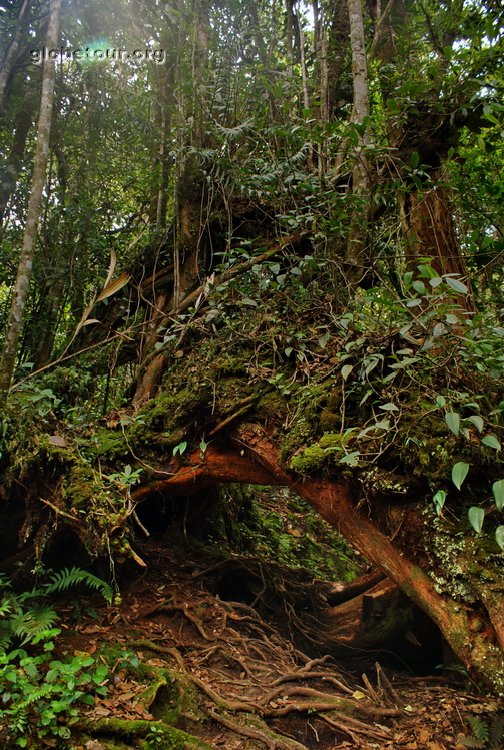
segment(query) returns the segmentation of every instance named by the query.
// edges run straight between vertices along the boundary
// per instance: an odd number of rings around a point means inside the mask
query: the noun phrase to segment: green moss
[[[232,356],[226,353],[222,354],[213,361],[210,366],[210,371],[212,379],[217,380],[221,378],[226,378],[230,376],[243,376],[247,374],[250,354],[249,352],[245,352],[240,356]]]
[[[126,456],[130,453],[127,443],[122,432],[102,428],[97,430],[94,435],[92,448],[90,453],[98,458],[113,459]]]
[[[158,746],[157,738],[162,739],[164,750],[187,750],[187,747],[193,747],[202,750],[211,750],[209,745],[199,738],[159,721],[117,719],[108,718],[97,720],[82,720],[81,725],[94,736],[103,734],[116,736],[120,738],[145,738],[140,747],[148,748]]]
[[[295,471],[301,473],[309,473],[317,469],[320,469],[324,464],[328,455],[326,450],[316,443],[315,445],[306,448],[296,455],[292,457],[289,463],[290,468]]]
[[[353,430],[347,430],[344,434],[328,432],[324,433],[317,443],[305,448],[290,458],[289,468],[300,473],[309,473],[322,467],[330,456],[335,453],[345,453],[345,447],[353,436]]]

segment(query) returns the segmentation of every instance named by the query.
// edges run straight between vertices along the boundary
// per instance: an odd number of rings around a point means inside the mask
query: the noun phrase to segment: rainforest
[[[14,0],[0,4],[0,743],[4,747],[112,750],[164,748],[449,750],[470,747],[497,750],[504,741],[504,283],[504,14],[495,0],[113,0]]]

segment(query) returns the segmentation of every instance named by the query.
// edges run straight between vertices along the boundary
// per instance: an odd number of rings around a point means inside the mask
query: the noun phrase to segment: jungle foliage
[[[447,601],[446,621],[438,621],[458,656],[499,694],[503,694],[504,623],[501,572],[504,543],[504,397],[503,250],[503,17],[497,3],[468,0],[287,2],[285,7],[268,1],[118,2],[111,7],[80,0],[61,4],[61,57],[54,62],[54,97],[50,127],[34,124],[45,103],[40,57],[50,28],[48,2],[35,0],[0,7],[0,240],[0,304],[1,358],[0,484],[6,560],[27,549],[36,560],[49,553],[60,522],[89,557],[145,565],[134,543],[145,530],[140,507],[150,494],[175,492],[192,465],[201,471],[203,484],[229,480],[251,483],[262,464],[266,478],[311,493],[317,482],[342,486],[359,519],[376,526],[392,556],[400,549],[413,570],[407,584],[398,573],[396,582],[435,619],[436,602]],[[36,180],[30,166],[41,151],[46,153],[32,260],[23,251]],[[240,434],[240,425],[261,426],[263,439],[254,444]],[[33,260],[26,298],[17,294],[21,272]],[[256,446],[274,445],[271,462],[256,460]],[[373,561],[390,574],[384,550]]]

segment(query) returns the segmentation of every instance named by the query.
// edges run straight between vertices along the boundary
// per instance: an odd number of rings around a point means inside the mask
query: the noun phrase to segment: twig
[[[58,515],[65,517],[78,524],[80,524],[83,522],[80,519],[65,511],[59,508],[51,502],[39,496],[40,501],[49,507]]]

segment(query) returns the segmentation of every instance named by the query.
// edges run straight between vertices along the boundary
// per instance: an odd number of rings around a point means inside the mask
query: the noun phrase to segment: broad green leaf
[[[343,380],[345,381],[349,378],[348,377],[353,369],[353,365],[347,364],[343,366],[341,371],[342,373]]]
[[[319,337],[318,342],[318,343],[321,348],[325,348],[331,336],[329,332],[327,331]]]
[[[460,322],[460,318],[457,315],[449,313],[450,314],[446,314],[445,319],[446,322],[451,325],[454,325]]]
[[[472,506],[468,512],[468,518],[470,523],[472,527],[478,534],[481,532],[485,515],[485,512],[483,508],[476,506]]]
[[[413,277],[413,271],[409,271],[404,274],[403,278],[403,282],[406,288],[409,288],[411,285]]]
[[[442,510],[444,506],[447,494],[444,490],[439,490],[433,497],[433,501],[435,505],[437,516],[441,515]]]
[[[504,550],[504,525],[501,525],[496,529],[495,536],[496,541],[500,548]]]
[[[464,294],[468,292],[468,286],[458,279],[447,276],[445,279],[447,285],[451,287],[455,291]]]
[[[469,417],[466,420],[472,423],[480,433],[481,433],[484,427],[484,422],[481,416],[477,415],[473,415]]]
[[[435,402],[437,406],[441,408],[445,406],[446,404],[446,400],[444,396],[440,395],[438,397],[437,395]]]
[[[426,288],[424,283],[420,280],[415,280],[412,282],[412,286],[418,294],[425,294],[426,292]]]
[[[493,448],[497,451],[501,451],[501,444],[497,438],[493,433],[482,438],[482,442],[485,446]]]
[[[417,267],[420,274],[425,278],[431,279],[437,277],[438,275],[436,271],[431,264],[432,258],[427,258],[423,259],[425,262],[418,265]]]
[[[504,480],[499,480],[493,483],[492,489],[495,500],[495,505],[500,512],[504,507]]]
[[[448,427],[457,437],[460,430],[460,414],[453,412],[447,412],[445,415],[445,420]]]
[[[460,490],[469,470],[469,464],[462,462],[457,462],[452,468],[451,477],[454,485]]]
[[[409,161],[412,168],[415,169],[417,168],[420,162],[420,157],[418,152],[416,151],[412,151],[414,152],[411,152]]]
[[[349,465],[354,467],[358,466],[360,453],[359,451],[355,451],[342,457],[339,461],[340,465],[341,464]]]
[[[258,306],[258,302],[257,301],[247,297],[245,297],[241,299],[241,304],[253,307],[257,307]]]
[[[391,411],[389,412],[395,411],[399,411],[399,409],[396,405],[391,402],[390,402],[383,405],[380,405],[379,408],[385,411]]]

